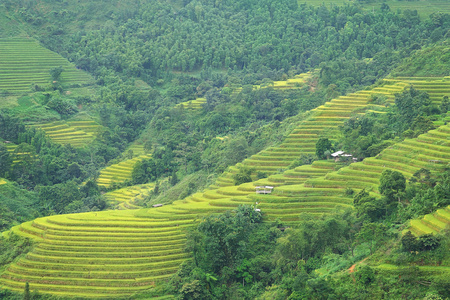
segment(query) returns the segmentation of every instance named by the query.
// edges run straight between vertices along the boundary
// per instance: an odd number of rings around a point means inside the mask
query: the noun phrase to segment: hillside
[[[277,174],[261,180],[236,186],[225,180],[230,173],[226,173],[217,182],[217,187],[162,207],[127,211],[110,211],[48,217],[25,223],[12,229],[15,233],[35,239],[38,243],[35,249],[4,272],[1,279],[2,284],[12,290],[23,290],[24,282],[29,282],[32,289],[59,295],[74,295],[92,297],[116,297],[128,295],[141,290],[152,288],[158,281],[168,277],[176,271],[181,262],[188,258],[189,254],[184,252],[185,230],[198,222],[202,215],[226,211],[241,204],[257,204],[268,220],[278,218],[292,224],[297,223],[300,212],[319,214],[333,210],[337,205],[351,207],[353,201],[345,195],[345,188],[361,189],[365,188],[372,193],[378,194],[379,176],[384,169],[398,170],[408,178],[423,166],[436,172],[450,162],[448,143],[433,143],[448,139],[450,128],[447,124],[414,139],[407,140],[383,151],[377,156],[333,171],[339,164],[321,161]],[[285,167],[299,154],[313,152],[314,141],[324,127],[328,135],[333,136],[333,129],[354,110],[367,106],[368,96],[372,93],[383,93],[387,95],[400,89],[409,82],[399,78],[394,84],[335,99],[314,111],[309,119],[301,123],[284,142],[245,161],[238,166],[252,166],[256,170],[271,173]],[[418,80],[410,77],[409,81],[421,83],[423,88],[433,93],[433,83],[441,82],[445,94],[449,93],[449,81],[442,79]],[[269,195],[255,194],[255,185],[274,185],[274,191]],[[433,159],[441,160],[440,164],[429,163]]]
[[[439,0],[399,1],[358,0],[344,3],[333,0],[245,0],[175,0],[27,1],[3,0],[0,4],[0,230],[0,298],[5,299],[201,299],[447,299],[449,282],[450,127],[449,4]]]

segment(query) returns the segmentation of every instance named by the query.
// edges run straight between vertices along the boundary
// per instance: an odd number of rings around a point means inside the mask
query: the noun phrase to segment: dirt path
[[[367,257],[362,260],[352,265],[348,270],[349,274],[350,273],[354,283],[355,281],[356,283],[356,280],[353,273],[355,272],[355,269],[357,265],[362,263],[368,259],[370,257]]]

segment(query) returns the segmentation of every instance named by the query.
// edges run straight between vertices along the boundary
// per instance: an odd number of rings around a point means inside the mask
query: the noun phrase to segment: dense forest
[[[231,176],[232,185],[238,186],[269,178],[271,171],[241,165],[244,160],[269,147],[277,147],[302,122],[314,116],[314,111],[333,99],[365,89],[384,88],[386,78],[448,78],[450,74],[449,48],[450,14],[437,11],[423,19],[416,10],[394,10],[381,1],[311,6],[308,2],[253,0],[106,1],[4,0],[0,5],[0,42],[15,38],[37,39],[39,45],[64,57],[79,71],[88,73],[93,82],[77,83],[68,79],[68,67],[53,67],[45,73],[47,83],[32,83],[29,91],[16,94],[0,83],[0,157],[0,230],[6,232],[14,226],[41,217],[75,213],[108,211],[115,208],[107,194],[136,186],[151,185],[151,191],[134,203],[135,208],[151,208],[153,204],[167,205],[214,186],[224,173],[238,170]],[[407,230],[407,222],[450,206],[450,174],[447,155],[440,153],[439,159],[414,171],[391,168],[377,169],[376,188],[347,187],[343,190],[348,204],[320,214],[303,211],[296,214],[294,222],[269,218],[250,200],[244,205],[226,205],[230,211],[203,215],[194,210],[194,225],[182,227],[185,237],[183,251],[191,254],[167,280],[153,283],[153,288],[124,298],[143,299],[159,296],[180,299],[445,299],[449,297],[448,263],[449,227],[434,234],[417,235]],[[314,138],[314,150],[307,149],[276,171],[276,175],[322,161],[332,164],[331,154],[339,149],[351,154],[358,160],[383,157],[383,151],[405,140],[416,138],[448,122],[449,92],[444,83],[438,83],[428,92],[407,84],[396,95],[372,94],[366,107],[358,109],[341,123],[334,124]],[[88,143],[79,146],[60,142],[45,131],[43,124],[75,124],[86,117],[100,128]],[[15,232],[4,235],[0,241],[0,273],[35,248],[34,242]],[[140,156],[132,150],[136,144],[148,155],[132,164],[129,178],[103,186],[99,180],[106,168]],[[27,281],[23,293],[4,289],[0,278],[0,297],[7,299],[65,299],[65,295],[31,292]],[[446,148],[448,137],[437,136],[441,140],[429,147],[436,152]],[[305,79],[279,89],[276,82],[286,82],[305,73]],[[343,158],[332,170],[348,167],[353,160]],[[368,2],[377,6],[367,11],[359,4]],[[188,103],[199,99],[203,102],[197,109]],[[429,266],[443,267],[438,271],[427,271]]]

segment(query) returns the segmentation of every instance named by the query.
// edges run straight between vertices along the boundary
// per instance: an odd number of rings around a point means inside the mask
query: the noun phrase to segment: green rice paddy
[[[60,80],[63,85],[70,86],[75,84],[84,85],[92,83],[92,78],[86,73],[78,69],[61,56],[43,47],[35,40],[31,38],[0,38],[0,96],[17,95],[32,92],[32,87],[36,85],[43,86],[51,84],[50,69],[57,67],[62,66],[64,70],[61,74]]]
[[[193,110],[198,110],[202,109],[202,105],[207,102],[206,98],[196,98],[198,99],[186,101],[178,104],[176,107],[183,107],[184,109]]]
[[[142,208],[135,202],[141,200],[150,195],[151,191],[153,190],[154,184],[150,182],[149,184],[137,185],[120,189],[103,194],[118,210],[125,209],[135,209]]]
[[[35,239],[38,245],[25,257],[11,264],[0,277],[0,284],[9,290],[23,291],[25,282],[29,282],[31,290],[36,289],[41,293],[92,298],[113,298],[128,297],[138,291],[150,289],[176,272],[179,265],[191,256],[184,251],[186,236],[184,231],[197,223],[204,215],[223,212],[243,204],[252,204],[261,209],[266,221],[281,219],[284,223],[293,225],[300,221],[301,213],[306,212],[319,216],[341,207],[345,208],[352,207],[352,198],[345,194],[345,187],[358,191],[365,187],[373,196],[378,196],[378,177],[384,169],[398,170],[408,177],[424,166],[433,170],[438,170],[450,162],[450,141],[450,125],[445,125],[411,140],[407,140],[385,150],[376,157],[346,166],[334,161],[321,161],[287,170],[288,165],[301,154],[314,152],[315,143],[319,136],[327,135],[332,138],[336,127],[350,117],[355,106],[346,105],[346,101],[365,108],[372,93],[385,94],[393,99],[392,93],[402,90],[409,82],[386,82],[385,89],[368,90],[337,98],[314,110],[310,118],[301,122],[287,139],[278,146],[269,148],[233,167],[220,176],[214,186],[168,205],[156,208],[132,209],[135,199],[143,196],[151,190],[151,185],[124,188],[106,194],[107,198],[118,205],[120,210],[107,211],[45,217],[13,227],[12,232]],[[450,222],[450,208],[445,208],[421,219],[411,221],[411,229],[417,234],[435,232]],[[103,169],[98,184],[108,185],[115,180],[122,181],[130,178],[132,167],[138,158],[147,155],[134,148],[138,156]],[[269,177],[237,186],[233,185],[233,175],[243,166],[266,172]],[[257,194],[254,186],[269,185],[274,187],[271,194]],[[445,81],[441,77],[428,82]]]
[[[424,217],[418,219],[414,219],[410,221],[410,225],[407,230],[410,230],[413,234],[417,235],[428,234],[433,234],[438,232],[450,226],[450,206],[440,209],[433,213],[425,215]]]
[[[75,121],[57,121],[49,123],[32,125],[32,127],[43,130],[49,138],[51,138],[54,142],[59,143],[64,145],[69,144],[76,148],[80,148],[85,146],[93,141],[101,129],[102,126],[91,120],[77,120]]]
[[[105,168],[100,172],[100,176],[97,180],[98,185],[108,187],[115,183],[122,183],[126,180],[130,180],[131,178],[133,168],[136,163],[137,162],[143,159],[147,159],[151,157],[151,155],[145,153],[143,146],[139,146],[135,145],[137,146],[131,147],[125,151],[126,154],[130,150],[132,150],[133,158],[125,160],[115,164],[113,164]],[[138,154],[137,157],[133,155]]]

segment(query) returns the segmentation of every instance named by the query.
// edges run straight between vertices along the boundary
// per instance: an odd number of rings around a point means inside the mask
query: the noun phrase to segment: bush
[[[243,183],[250,182],[252,181],[251,175],[252,171],[251,169],[243,168],[241,168],[237,174],[233,175],[234,183],[235,185],[239,185]]]
[[[425,234],[417,238],[409,231],[402,237],[401,241],[403,248],[406,251],[427,251],[434,250],[440,246],[440,239],[432,234]]]
[[[68,116],[74,114],[78,112],[78,108],[72,100],[65,99],[58,97],[54,97],[46,104],[49,108],[54,110],[63,116]]]

